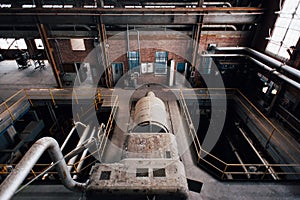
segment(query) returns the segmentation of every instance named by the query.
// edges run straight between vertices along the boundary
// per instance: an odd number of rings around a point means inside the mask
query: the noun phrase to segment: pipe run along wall
[[[291,75],[293,75],[299,78],[300,78],[300,71],[290,66],[284,64],[279,61],[275,60],[275,59],[247,47],[218,47],[214,50],[221,51],[238,51],[243,50],[251,53],[250,54],[250,55],[245,54],[233,53],[224,53],[206,54],[202,54],[203,57],[244,57],[250,60],[266,70],[271,74],[290,84],[291,85],[300,90],[300,83],[284,75],[279,72],[278,71],[282,70],[286,72]],[[252,57],[257,57],[257,59],[256,59]],[[268,64],[263,64],[266,63]]]
[[[300,71],[291,66],[287,65],[286,64],[275,59],[263,53],[257,51],[253,49],[246,47],[218,47],[214,49],[218,51],[238,51],[240,50],[245,51],[251,55],[252,56],[257,58],[265,63],[275,67],[276,69],[285,71],[286,72],[298,78],[300,78]]]
[[[53,162],[58,162],[56,169],[63,184],[67,188],[73,191],[79,192],[83,192],[85,188],[86,184],[84,183],[79,183],[73,180],[67,168],[67,166],[59,146],[56,140],[50,137],[45,137],[40,139],[36,142],[33,145],[24,156],[21,161],[17,164],[15,168],[3,182],[0,187],[0,200],[8,200],[12,197],[19,186],[20,186],[27,176],[32,168],[36,163],[44,152],[47,150]]]

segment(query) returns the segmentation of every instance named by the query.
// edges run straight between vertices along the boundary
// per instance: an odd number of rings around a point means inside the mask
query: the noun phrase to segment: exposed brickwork
[[[218,47],[223,47],[242,46],[249,46],[251,41],[249,40],[248,35],[244,35],[234,34],[230,35],[230,34],[223,35],[219,33],[220,34],[216,34],[212,33],[213,34],[207,33],[209,34],[202,34],[200,39],[199,54],[203,53],[201,52],[207,49],[208,44],[217,44]]]
[[[71,45],[70,40],[68,39],[58,39],[57,42],[60,53],[61,53],[62,63],[66,63],[83,62],[84,60],[90,52],[94,48],[93,41],[94,40],[84,40],[86,50],[84,51],[73,51]],[[54,41],[51,41],[55,54],[58,54],[59,52],[58,53],[55,47],[54,49]],[[56,56],[57,58],[57,55]]]
[[[177,62],[186,62],[186,57],[190,55],[187,53],[188,42],[189,42],[187,37],[178,36],[174,35],[167,35],[159,34],[157,35],[151,32],[148,34],[144,33],[140,35],[140,60],[142,63],[151,62],[155,62],[155,51],[165,51],[169,52],[168,59],[173,59]],[[125,72],[129,69],[127,55],[128,48],[127,46],[126,35],[117,35],[119,36],[114,36],[108,39],[109,48],[109,56],[111,62],[123,62],[124,64]],[[130,43],[130,51],[138,51],[138,41],[136,35],[131,35],[129,45]]]

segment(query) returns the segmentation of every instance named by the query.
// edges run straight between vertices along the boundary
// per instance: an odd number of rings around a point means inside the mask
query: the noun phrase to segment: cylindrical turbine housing
[[[143,132],[147,133],[152,132],[169,132],[169,129],[167,121],[167,114],[164,102],[162,100],[155,96],[155,94],[151,91],[150,90],[145,97],[143,97],[136,103],[134,115],[134,125],[133,132]]]

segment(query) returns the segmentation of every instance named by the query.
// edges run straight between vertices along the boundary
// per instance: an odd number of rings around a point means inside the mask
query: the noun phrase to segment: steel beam
[[[5,9],[1,9],[0,18],[0,24],[27,24],[34,23],[37,15],[39,16],[40,22],[44,24],[59,24],[63,22],[66,24],[94,24],[93,16],[101,16],[103,24],[120,24],[125,25],[127,24],[132,25],[145,24],[149,25],[154,24],[196,24],[199,16],[204,16],[203,22],[207,24],[217,23],[238,24],[238,23],[247,24],[257,23],[259,20],[258,16],[262,15],[265,11],[261,8],[241,7],[205,7],[207,8],[198,7],[196,8],[172,8],[150,9],[143,8],[139,9],[131,9],[119,8],[109,9],[99,8],[85,9],[87,8],[49,9],[38,8],[32,9],[23,9],[17,8]]]

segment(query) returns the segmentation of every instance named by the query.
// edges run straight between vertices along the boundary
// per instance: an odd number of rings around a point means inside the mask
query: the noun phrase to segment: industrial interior
[[[0,0],[0,200],[62,199],[66,200],[123,199],[148,200],[187,199],[191,200],[210,199],[300,199],[300,41],[300,0],[230,0],[222,2],[214,0],[182,1],[152,0],[148,1],[108,0],[18,0]]]

